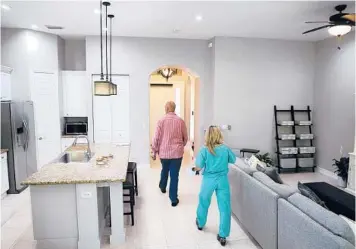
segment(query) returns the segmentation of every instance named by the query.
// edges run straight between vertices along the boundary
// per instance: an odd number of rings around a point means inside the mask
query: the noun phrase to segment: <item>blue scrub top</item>
[[[214,147],[215,155],[210,153],[207,147],[201,148],[196,159],[196,164],[198,167],[203,169],[203,175],[207,177],[212,176],[210,177],[223,176],[228,174],[228,163],[234,164],[236,161],[236,155],[232,152],[230,148],[223,144]]]

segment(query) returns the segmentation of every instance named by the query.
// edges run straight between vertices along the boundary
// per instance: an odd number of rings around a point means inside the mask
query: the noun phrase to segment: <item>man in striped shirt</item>
[[[161,177],[159,187],[163,193],[166,193],[166,189],[169,173],[170,175],[170,179],[169,196],[173,207],[178,206],[179,200],[177,197],[179,173],[184,152],[184,148],[187,143],[188,139],[186,126],[183,120],[175,114],[175,110],[176,106],[174,102],[171,101],[166,103],[165,107],[166,115],[158,122],[152,144],[153,160],[155,160],[157,153],[161,161],[162,166]]]

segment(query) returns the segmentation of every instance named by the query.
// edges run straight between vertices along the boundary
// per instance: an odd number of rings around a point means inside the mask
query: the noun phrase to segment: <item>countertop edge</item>
[[[82,180],[65,181],[47,182],[26,182],[26,181],[21,183],[21,185],[25,186],[38,185],[56,185],[75,184],[90,184],[105,183],[124,182],[127,180],[125,179],[114,179],[112,180],[86,180],[88,181]]]

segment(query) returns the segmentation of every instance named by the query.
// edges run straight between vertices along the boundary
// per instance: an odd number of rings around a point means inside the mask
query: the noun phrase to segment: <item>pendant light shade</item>
[[[109,5],[110,7],[110,2],[104,2],[100,1],[100,39],[101,67],[100,80],[94,82],[94,95],[99,96],[108,96],[112,95],[114,91],[112,85],[113,85],[109,79],[108,56],[108,41],[107,37],[108,29],[108,22],[107,9]],[[102,25],[102,12],[103,14],[102,8],[103,4],[105,7],[105,41],[106,47],[105,45],[106,57],[106,71],[105,78],[104,80],[103,59],[103,43],[102,34],[103,30]]]
[[[94,91],[96,96],[108,96],[112,95],[112,91],[111,82],[110,82],[106,80],[99,80],[94,82]]]

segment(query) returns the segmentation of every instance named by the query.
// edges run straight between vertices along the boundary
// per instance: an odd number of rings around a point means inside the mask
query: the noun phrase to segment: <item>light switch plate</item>
[[[231,130],[231,125],[221,125],[220,128],[222,130]]]

